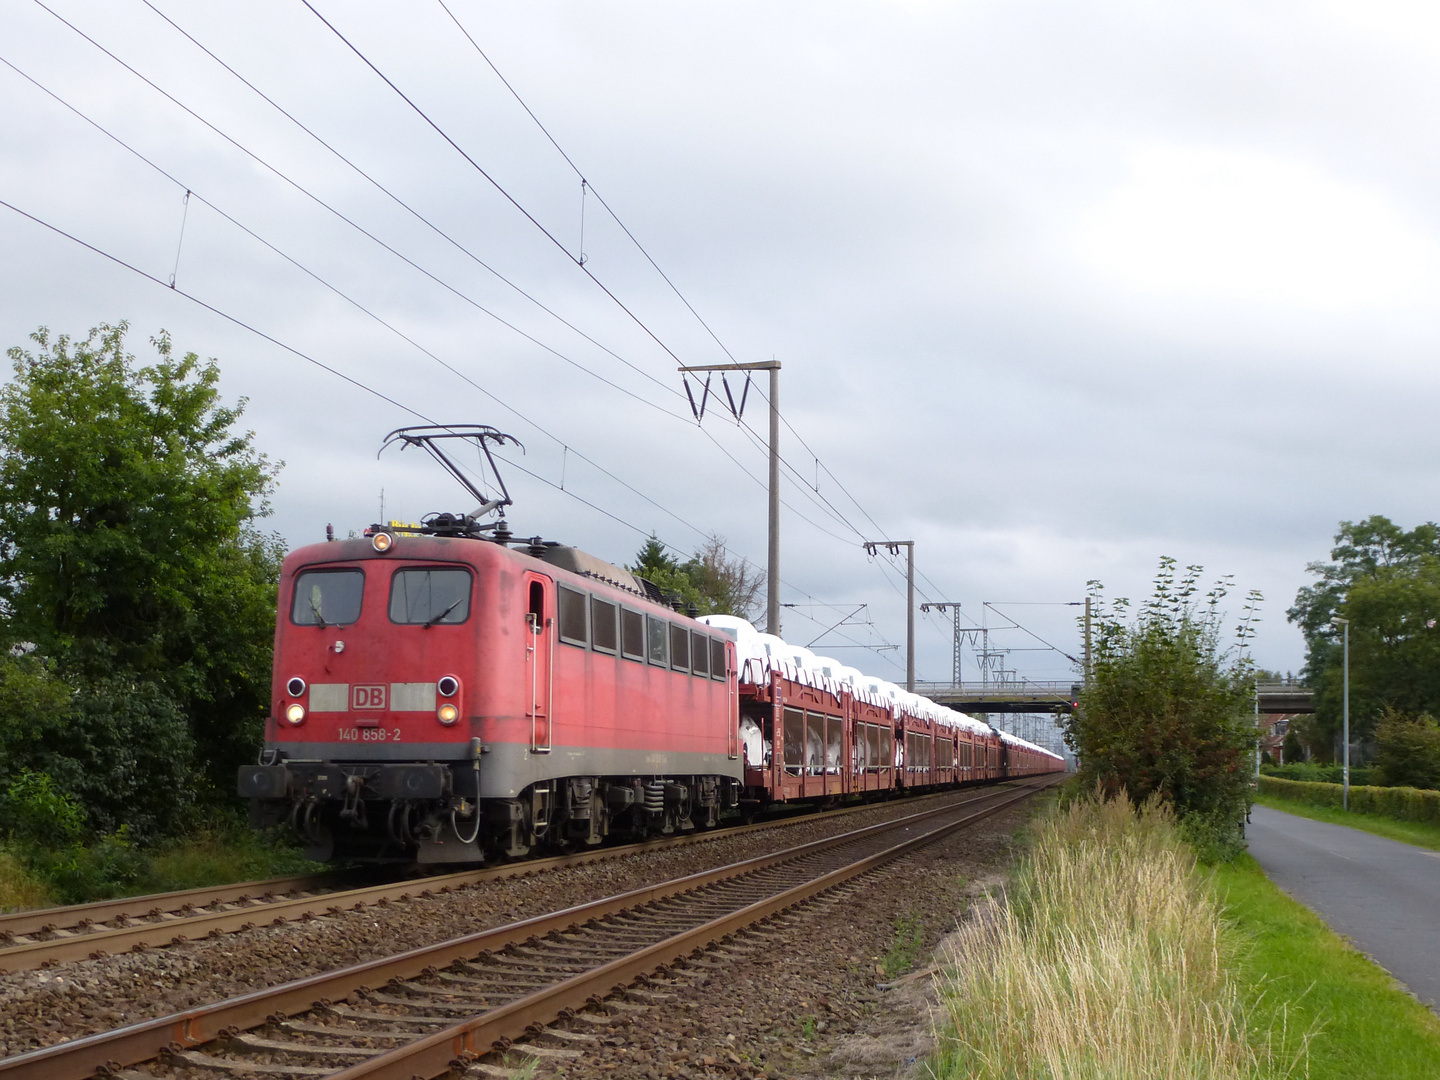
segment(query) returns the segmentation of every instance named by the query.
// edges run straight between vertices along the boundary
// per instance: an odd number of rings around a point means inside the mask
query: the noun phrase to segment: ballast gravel
[[[0,976],[0,1058],[188,1008],[539,915],[910,814],[933,804],[898,800],[841,816],[791,823],[739,835],[718,834],[709,842],[668,849],[644,850],[585,865],[544,871],[508,880],[485,881],[447,893],[387,903],[296,922],[109,957]],[[946,843],[988,852],[990,862],[1004,845],[991,822],[1009,821],[1017,811],[1011,809]],[[927,936],[950,927],[955,909],[940,895],[922,904]],[[836,953],[835,933],[822,932],[800,951],[822,969],[833,968]],[[846,950],[841,970],[866,970],[869,953]],[[779,1034],[756,1034],[757,1052],[774,1055]],[[872,919],[858,918],[837,929],[847,939],[863,925],[877,927]],[[809,1041],[795,1053],[808,1059]],[[614,1066],[602,1075],[646,1075],[615,1072]],[[427,886],[418,878],[417,893]]]
[[[690,963],[656,979],[632,999],[654,1001],[644,1011],[615,1013],[600,1044],[557,1070],[540,1067],[535,1077],[562,1076],[567,1080],[655,1080],[901,1078],[928,1076],[924,1063],[932,1050],[935,1019],[932,980],[925,976],[906,981],[884,962],[900,939],[920,935],[913,966],[923,971],[940,940],[954,929],[969,905],[998,885],[1017,848],[1015,833],[1038,804],[1035,800],[1016,806],[865,878],[835,907],[802,908],[734,942],[734,958],[721,955]],[[512,1051],[511,1065],[524,1060]]]

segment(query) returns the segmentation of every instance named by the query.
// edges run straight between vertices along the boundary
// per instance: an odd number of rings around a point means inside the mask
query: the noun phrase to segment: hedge
[[[1354,812],[1382,815],[1401,820],[1440,823],[1440,791],[1403,787],[1351,786],[1349,797],[1349,809]],[[1259,779],[1259,793],[1310,805],[1341,808],[1343,787],[1339,784],[1287,780],[1263,775]]]

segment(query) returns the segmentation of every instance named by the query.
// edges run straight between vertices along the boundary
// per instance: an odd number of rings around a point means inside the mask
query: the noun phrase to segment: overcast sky
[[[386,431],[425,418],[494,424],[526,444],[507,471],[513,527],[626,562],[650,531],[685,552],[715,531],[755,564],[765,563],[764,401],[752,390],[741,428],[714,403],[696,425],[676,365],[779,359],[786,462],[781,571],[786,637],[803,644],[865,604],[815,649],[903,681],[904,651],[854,647],[904,644],[903,571],[864,555],[861,538],[915,539],[922,599],[962,601],[966,622],[1002,625],[1006,613],[1067,653],[1079,654],[1073,607],[1093,577],[1112,595],[1142,595],[1162,554],[1208,569],[1266,597],[1255,655],[1264,667],[1298,671],[1304,646],[1283,615],[1342,520],[1383,513],[1407,527],[1435,516],[1437,291],[1440,280],[1439,16],[1431,5],[1386,2],[1165,5],[1150,3],[485,3],[449,0],[450,10],[713,333],[687,310],[435,0],[403,4],[311,2],[470,158],[455,149],[299,0],[223,5],[161,0],[0,0],[0,56],[169,174],[146,164],[10,68],[0,65],[0,198],[127,263],[158,284],[0,206],[0,344],[18,345],[40,324],[78,337],[98,323],[128,319],[135,354],[163,327],[180,348],[219,358],[226,398],[245,397],[259,448],[284,463],[269,522],[293,546],[358,527],[386,518],[471,509],[464,494],[417,454],[375,456]],[[1031,678],[1070,678],[1069,660],[1013,630],[992,639]],[[928,615],[917,624],[920,678],[949,677],[949,617]],[[161,12],[355,165],[346,165],[163,20]],[[271,342],[199,306],[182,292],[270,336]],[[310,364],[278,341],[402,406]]]

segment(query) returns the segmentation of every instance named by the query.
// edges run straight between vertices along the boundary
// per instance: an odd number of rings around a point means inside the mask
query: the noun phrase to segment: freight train
[[[823,804],[1060,771],[1065,762],[1051,752],[725,616],[693,617],[635,574],[566,545],[511,536],[504,520],[478,526],[479,512],[504,507],[508,494],[467,515],[434,515],[418,526],[372,526],[360,537],[299,547],[284,560],[279,586],[272,703],[259,764],[241,768],[237,785],[257,824],[289,823],[306,839],[311,857],[461,865],[598,844],[613,834],[635,838],[717,826],[723,817],[749,817],[774,804],[805,801]],[[494,429],[403,429],[389,438],[425,448],[478,495],[437,443],[443,438],[472,437],[487,454]]]

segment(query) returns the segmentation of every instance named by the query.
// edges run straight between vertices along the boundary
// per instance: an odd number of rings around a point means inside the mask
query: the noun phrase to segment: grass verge
[[[1256,1080],[1299,1074],[1305,1039],[1291,1036],[1284,1022],[1277,1027],[1246,1009],[1244,986],[1232,975],[1235,943],[1222,927],[1218,901],[1165,808],[1152,801],[1137,812],[1123,799],[1100,803],[1087,799],[1075,801],[1036,826],[1033,846],[1020,863],[1005,902],[961,930],[941,993],[948,1020],[931,1067],[935,1077],[983,1080]]]
[[[1387,1080],[1433,1080],[1440,1075],[1440,1020],[1394,982],[1387,973],[1344,943],[1317,916],[1279,890],[1248,855],[1215,868],[1213,880],[1227,920],[1245,943],[1235,965],[1246,986],[1252,1028],[1314,1031],[1308,1045],[1309,1080],[1354,1080],[1383,1077]]]
[[[1387,838],[1440,851],[1440,824],[1400,820],[1374,814],[1351,812],[1328,807],[1321,807],[1271,795],[1258,795],[1253,799],[1256,804],[1319,821],[1347,826]]]

